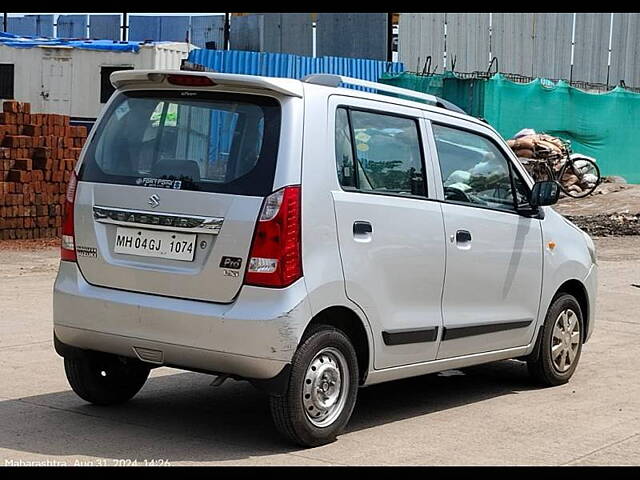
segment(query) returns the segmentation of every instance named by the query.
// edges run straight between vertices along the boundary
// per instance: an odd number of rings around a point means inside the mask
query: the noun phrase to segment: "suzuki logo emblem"
[[[148,205],[149,204],[152,208],[156,208],[160,203],[160,199],[158,195],[156,194],[154,194],[149,197]]]

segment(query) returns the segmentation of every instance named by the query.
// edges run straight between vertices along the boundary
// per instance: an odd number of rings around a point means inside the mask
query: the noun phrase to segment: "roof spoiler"
[[[439,97],[429,94],[419,92],[412,90],[379,83],[333,74],[314,74],[303,77],[302,82],[336,88],[343,84],[355,85],[376,90],[380,93],[385,94],[392,93],[424,101],[438,107],[442,108],[466,115],[466,112],[454,104]]]
[[[273,91],[284,95],[302,98],[303,94],[302,85],[295,80],[289,79],[280,79],[246,75],[176,70],[124,70],[113,72],[110,76],[111,84],[116,88],[121,88],[125,86],[137,86],[145,84],[158,84],[167,83],[167,77],[170,75],[193,76],[205,76],[212,80],[216,86],[217,85],[251,88]]]

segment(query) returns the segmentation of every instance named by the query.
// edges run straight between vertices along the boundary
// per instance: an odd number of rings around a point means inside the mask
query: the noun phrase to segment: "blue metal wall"
[[[22,17],[8,17],[8,33],[24,36],[36,36],[53,37],[53,15],[27,15]]]
[[[165,17],[160,17],[160,34],[159,41],[168,41],[183,42],[187,39],[190,21],[190,17],[184,16],[169,16]]]
[[[227,51],[198,49],[190,52],[188,60],[193,63],[199,64],[218,72],[292,78],[299,79],[307,75],[315,73],[332,73],[376,82],[384,72],[397,73],[404,71],[403,63],[341,57],[310,57],[287,54],[242,51],[232,50]]]
[[[87,38],[88,15],[59,15],[57,21],[57,38]]]
[[[190,21],[190,17],[186,16],[151,16],[133,15],[129,17],[129,39],[135,41],[153,40],[156,41],[168,41],[185,42],[189,28]]]
[[[159,40],[160,38],[160,17],[156,16],[147,16],[131,15],[129,18],[128,39],[132,41]]]
[[[53,37],[54,17],[51,13],[47,15],[33,15],[36,19],[36,34],[39,36],[49,37]]]
[[[224,15],[217,15],[215,16],[191,16],[191,34],[190,43],[200,48],[205,48],[206,42],[211,41],[216,42],[216,47],[220,49],[224,48]]]
[[[19,35],[34,36],[37,34],[37,22],[35,17],[28,17],[8,17],[8,24],[7,29],[8,33]]]
[[[90,37],[94,39],[101,39],[119,41],[121,37],[121,19],[120,15],[89,15],[89,23]]]

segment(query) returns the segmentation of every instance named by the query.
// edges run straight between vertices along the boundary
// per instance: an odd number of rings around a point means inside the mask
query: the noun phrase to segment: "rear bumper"
[[[101,351],[139,359],[154,364],[219,373],[225,373],[253,379],[268,379],[277,376],[290,361],[311,315],[306,295],[306,288],[302,279],[285,289],[277,290],[244,286],[233,304],[218,304],[123,291],[90,285],[84,279],[75,263],[62,261],[55,281],[53,301],[54,333],[60,342],[77,348]]]

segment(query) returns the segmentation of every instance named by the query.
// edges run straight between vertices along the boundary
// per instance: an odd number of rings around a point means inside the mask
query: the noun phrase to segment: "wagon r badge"
[[[156,208],[160,203],[160,199],[158,195],[156,194],[154,194],[149,197],[148,203],[152,208]]]

